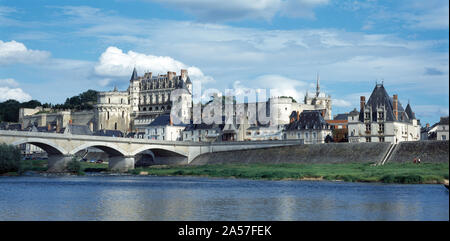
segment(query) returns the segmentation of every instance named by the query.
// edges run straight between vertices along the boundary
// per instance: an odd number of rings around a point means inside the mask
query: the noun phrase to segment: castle
[[[136,69],[134,69],[130,79],[129,88],[125,91],[119,91],[115,90],[110,92],[99,92],[97,104],[95,107],[95,125],[98,130],[102,129],[119,130],[123,132],[144,131],[145,127],[159,116],[165,114],[170,114],[172,106],[171,94],[173,90],[180,89],[186,90],[187,94],[182,97],[183,106],[187,106],[192,101],[192,83],[188,75],[187,70],[182,69],[180,76],[173,72],[167,72],[167,74],[153,76],[151,72],[147,72],[142,76],[138,76]]]
[[[143,133],[149,125],[159,116],[168,115],[173,111],[177,111],[176,114],[188,123],[192,115],[192,84],[187,71],[181,68],[180,75],[170,71],[165,74],[152,75],[152,72],[146,72],[143,76],[139,76],[136,69],[133,69],[127,90],[121,92],[116,88],[111,91],[98,92],[97,99],[94,109],[82,112],[62,111],[50,113],[39,111],[23,109],[20,115],[20,122],[23,129],[34,127],[45,127],[49,131],[58,132],[70,125],[81,125],[88,126],[91,131],[95,133],[101,130],[113,130],[125,133]],[[306,92],[303,102],[299,103],[288,97],[271,97],[267,102],[255,103],[260,107],[266,106],[274,109],[270,111],[272,120],[271,122],[281,126],[290,123],[290,116],[293,111],[302,112],[306,110],[318,110],[324,119],[328,120],[332,118],[331,109],[331,97],[320,93],[319,76],[317,76],[316,93],[311,96]],[[238,110],[241,105],[247,106],[249,103],[235,103],[234,109]],[[173,103],[177,103],[175,107],[182,109],[172,110]],[[247,123],[252,126],[257,123]],[[276,133],[281,131],[275,128]],[[243,137],[235,139],[247,139]]]

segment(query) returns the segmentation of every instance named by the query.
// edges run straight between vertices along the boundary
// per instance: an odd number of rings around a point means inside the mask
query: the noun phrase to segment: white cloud
[[[291,17],[314,18],[314,14],[313,9],[318,6],[326,4],[330,1],[326,0],[244,0],[229,0],[225,1],[219,0],[215,1],[211,0],[146,0],[149,1],[158,2],[165,5],[168,5],[173,8],[177,8],[195,16],[200,20],[213,21],[230,20],[253,19],[259,19],[270,20],[277,14],[285,15]]]
[[[333,106],[342,107],[351,107],[353,106],[351,102],[346,100],[340,99],[332,99],[332,104]]]
[[[11,78],[6,78],[8,79],[0,79],[0,102],[1,102],[12,99],[16,100],[20,102],[27,101],[31,100],[31,96],[27,93],[24,92],[21,88],[17,88],[19,85],[19,83],[15,81],[15,80]]]
[[[13,40],[9,42],[4,42],[0,39],[0,65],[12,64],[17,63],[34,63],[42,61],[50,56],[49,52],[36,50],[27,49],[27,48],[23,43],[17,42]]]
[[[0,96],[0,101],[5,101],[11,99],[12,99],[16,100],[20,102],[27,101],[31,100],[31,96],[23,91],[22,89],[18,88],[0,87],[0,93],[2,93]]]
[[[244,93],[247,91],[252,90],[256,92],[257,89],[263,89],[268,91],[270,90],[270,97],[283,96],[289,96],[293,97],[296,101],[301,102],[303,99],[306,92],[311,86],[307,83],[302,81],[291,79],[281,75],[265,75],[255,78],[257,79],[242,81],[235,81],[233,85],[235,92],[240,93]],[[265,93],[269,96],[269,92]],[[263,98],[266,96],[262,96]]]
[[[181,69],[187,69],[190,77],[192,81],[201,81],[202,83],[213,82],[212,77],[204,75],[202,71],[198,68],[193,66],[188,66],[181,62],[167,56],[160,56],[148,55],[131,51],[125,53],[120,49],[116,47],[108,47],[101,55],[98,63],[95,67],[96,74],[100,76],[115,77],[123,77],[127,81],[124,77],[131,76],[132,70],[135,66],[141,76],[146,71],[153,72],[153,75],[164,74],[169,71],[176,72],[179,74]],[[101,84],[105,85],[109,83],[108,79],[103,79]]]
[[[11,78],[6,78],[8,79],[0,79],[0,86],[2,86],[17,87],[18,85],[18,84],[15,80]]]

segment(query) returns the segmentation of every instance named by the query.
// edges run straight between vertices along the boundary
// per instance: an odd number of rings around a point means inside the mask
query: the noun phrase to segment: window
[[[379,112],[378,115],[378,120],[384,120],[384,112]]]
[[[446,140],[446,136],[444,135],[442,135],[442,140]]]
[[[122,118],[124,118],[125,117],[124,112],[123,110],[122,112]]]
[[[301,139],[301,133],[298,133],[297,135],[298,139]]]
[[[370,132],[371,130],[371,125],[370,124],[366,124],[366,132]]]
[[[380,133],[384,133],[384,124],[379,124],[379,131]]]
[[[108,103],[111,103],[111,99],[109,97],[108,99]]]
[[[114,129],[117,130],[117,121],[114,125]]]
[[[107,112],[107,120],[111,119],[110,118],[109,112]]]
[[[385,141],[384,137],[379,137],[379,142],[384,142]]]
[[[308,133],[305,133],[305,138],[308,138]]]
[[[313,136],[313,138],[316,138],[316,133],[314,131]]]
[[[371,141],[370,137],[366,137],[366,142],[371,142]]]

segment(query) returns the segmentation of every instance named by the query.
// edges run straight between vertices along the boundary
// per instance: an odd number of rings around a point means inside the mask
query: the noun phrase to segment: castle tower
[[[320,93],[320,87],[319,82],[320,78],[318,73],[317,75],[317,79],[316,88],[316,97],[318,97]]]
[[[131,111],[134,112],[138,112],[139,110],[139,100],[140,86],[140,82],[139,78],[137,74],[136,68],[134,68],[133,71],[132,75],[130,79],[130,85],[128,90],[129,96],[129,103],[131,106]]]

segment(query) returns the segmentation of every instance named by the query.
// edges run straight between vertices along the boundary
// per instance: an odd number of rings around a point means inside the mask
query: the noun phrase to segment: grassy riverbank
[[[46,172],[48,168],[48,166],[47,168],[48,160],[21,160],[21,168],[20,172],[24,173],[29,171],[36,172]],[[108,170],[108,164],[106,163],[98,163],[80,162],[80,174],[84,174],[86,172],[107,172]],[[3,175],[12,176],[19,175],[19,173],[15,172],[10,172]]]
[[[140,168],[130,171],[133,174],[139,174],[145,171],[148,175],[169,176],[197,176],[220,177],[278,180],[303,180],[307,179],[324,180],[338,180],[350,182],[372,182],[395,183],[443,183],[444,179],[449,179],[449,163],[429,163],[417,164],[407,163],[403,164],[399,163],[391,163],[380,166],[373,166],[363,163],[346,163],[344,164],[227,164],[213,165],[191,166],[167,166]]]
[[[166,176],[195,176],[237,178],[255,179],[274,180],[337,180],[351,182],[372,182],[395,183],[443,183],[445,179],[449,179],[449,163],[424,163],[420,164],[406,163],[389,163],[382,166],[375,166],[365,163],[320,164],[268,164],[256,163],[254,164],[226,164],[191,166],[154,166],[143,168],[139,168],[129,171],[129,173],[138,175],[144,172],[149,175]],[[47,171],[47,160],[23,160],[21,163],[22,172],[30,171],[39,172],[43,172]],[[104,163],[100,164],[96,163],[81,162],[80,173],[91,172],[108,172],[108,164]],[[9,173],[5,175],[19,175],[16,173]]]

